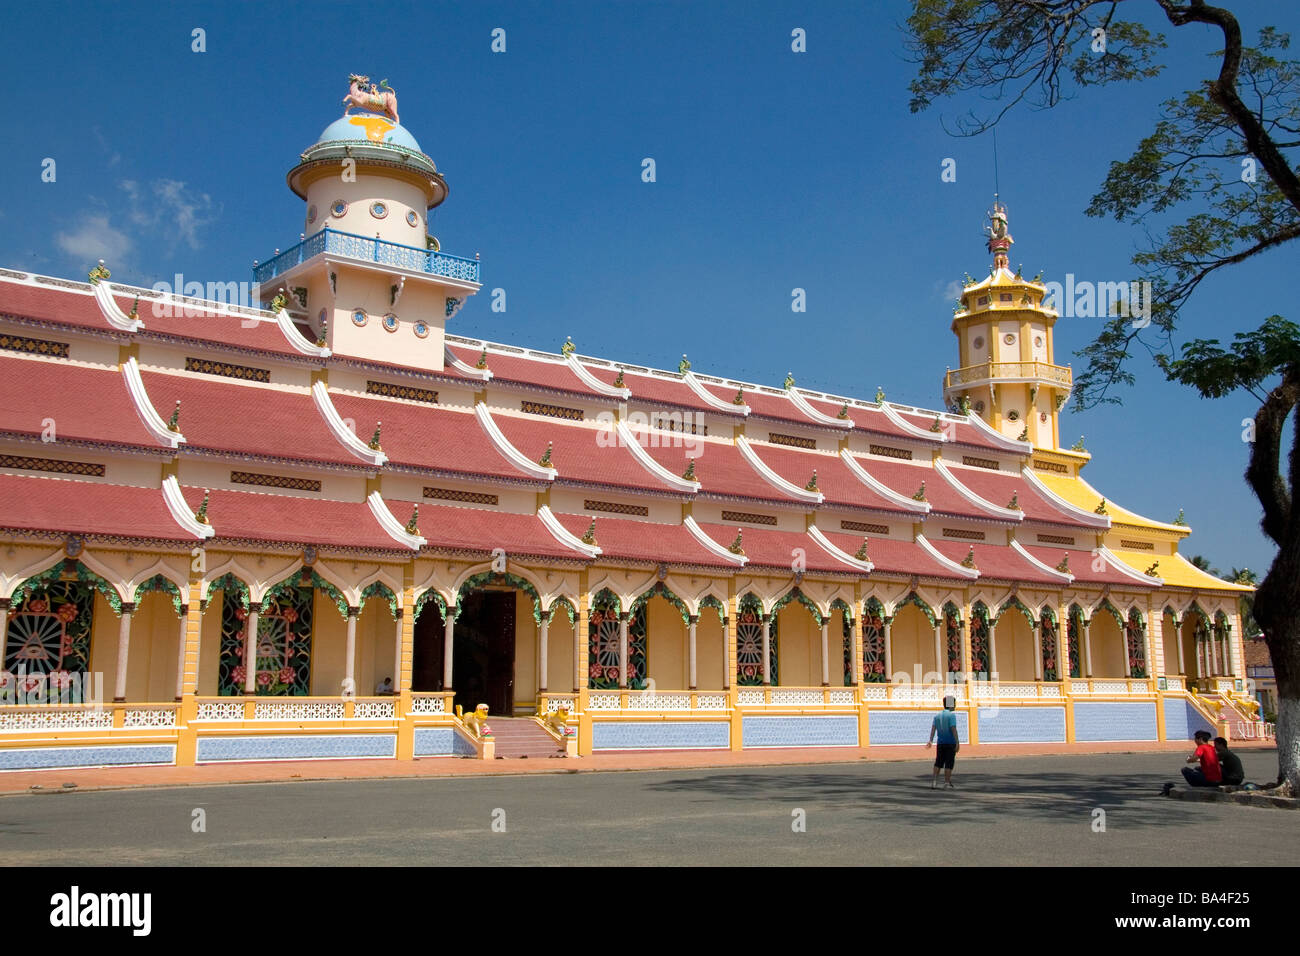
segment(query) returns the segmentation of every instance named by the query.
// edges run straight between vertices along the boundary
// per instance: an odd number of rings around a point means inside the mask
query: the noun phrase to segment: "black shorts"
[[[936,745],[936,753],[934,765],[935,768],[952,769],[954,765],[955,757],[957,750],[957,745],[940,743]]]

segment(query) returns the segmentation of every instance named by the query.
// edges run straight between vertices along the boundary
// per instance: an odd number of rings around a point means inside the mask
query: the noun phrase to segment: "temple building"
[[[1189,527],[1136,515],[1086,481],[1087,451],[1061,447],[1059,420],[1072,386],[1071,368],[1056,364],[1048,287],[1010,271],[1007,210],[994,203],[987,277],[967,283],[951,322],[958,353],[931,410],[866,398],[750,383],[692,369],[660,370],[580,353],[570,340],[553,353],[455,336],[455,314],[480,288],[480,261],[441,251],[426,216],[448,198],[448,183],[397,116],[395,97],[353,78],[353,103],[288,170],[288,187],[303,200],[303,240],[255,266],[258,309],[116,283],[109,263],[89,264],[88,282],[0,268],[0,605],[7,615],[0,706],[0,769],[355,757],[412,758],[676,748],[877,747],[923,742],[941,696],[956,695],[963,741],[983,743],[1182,740],[1227,710],[1251,717],[1237,597],[1244,588],[1202,573],[1178,553]]]

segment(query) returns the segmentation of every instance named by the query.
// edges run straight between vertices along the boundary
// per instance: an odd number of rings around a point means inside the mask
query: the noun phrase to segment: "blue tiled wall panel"
[[[1190,740],[1197,730],[1203,730],[1216,734],[1216,729],[1186,700],[1179,698],[1167,698],[1163,700],[1166,729],[1166,740]]]
[[[868,711],[869,727],[869,746],[896,744],[924,745],[929,737],[930,730],[936,711],[906,711],[890,709],[873,709]],[[967,712],[957,711],[959,740],[964,744],[969,742],[969,722]]]
[[[978,711],[978,728],[980,743],[1062,742],[1066,741],[1065,707],[981,707]]]
[[[454,756],[467,755],[472,756],[476,754],[474,746],[451,727],[425,727],[414,729],[414,756]]]
[[[635,749],[729,749],[730,724],[724,721],[674,721],[628,722],[593,722],[593,750]]]
[[[745,716],[742,721],[742,748],[858,746],[858,719],[855,715],[829,716],[771,716]]]
[[[1155,702],[1076,702],[1074,706],[1076,740],[1081,742],[1122,741],[1153,741],[1158,739]]]
[[[334,735],[210,737],[197,740],[196,762],[252,761],[359,758],[396,758],[396,734],[339,734]]]
[[[176,751],[175,744],[160,745],[96,746],[5,749],[0,750],[0,770],[22,771],[28,770],[109,766],[156,765],[174,765]]]

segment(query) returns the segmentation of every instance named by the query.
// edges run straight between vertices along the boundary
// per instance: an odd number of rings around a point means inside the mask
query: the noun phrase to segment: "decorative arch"
[[[510,572],[494,572],[489,570],[475,574],[465,579],[456,589],[456,608],[454,616],[458,619],[463,605],[461,598],[469,591],[488,585],[507,585],[528,594],[532,601],[533,617],[535,623],[540,626],[541,620],[541,599],[538,591],[534,584],[526,578]]]
[[[1018,597],[1013,595],[1006,601],[1001,606],[996,617],[993,621],[995,624],[999,622],[1004,614],[1011,610],[1018,610],[1026,619],[1032,628],[1039,627],[1039,621],[1035,618],[1034,614]]]
[[[1122,632],[1125,626],[1125,619],[1110,601],[1109,598],[1103,598],[1097,606],[1096,610],[1104,610],[1112,616]]]
[[[727,614],[727,610],[725,602],[713,594],[708,594],[699,600],[699,605],[701,613],[705,607],[712,607],[718,615],[720,623],[725,625]]]
[[[425,604],[432,602],[438,607],[441,617],[445,622],[448,611],[448,604],[443,594],[434,587],[430,587],[421,593],[416,600],[412,611],[413,620],[417,620]]]
[[[920,598],[914,590],[896,604],[893,616],[896,616],[898,612],[902,607],[910,604],[916,606],[925,616],[932,627],[938,626],[938,618],[935,612],[930,605]]]
[[[300,568],[267,589],[263,596],[264,601],[275,602],[286,596],[291,588],[309,587],[320,590],[326,593],[342,617],[346,619],[348,615],[349,602],[340,589],[324,578],[313,568]]]
[[[1221,608],[1215,612],[1212,628],[1217,643],[1216,647],[1221,649],[1222,659],[1219,664],[1222,668],[1222,673],[1229,676],[1232,672],[1232,663],[1230,643],[1230,638],[1232,626],[1230,618]]]
[[[372,597],[380,597],[386,601],[391,617],[395,620],[398,615],[399,603],[397,594],[383,581],[375,580],[364,587],[359,594],[358,608],[363,609],[367,600]]]
[[[620,684],[620,623],[622,608],[618,595],[608,587],[603,587],[591,597],[588,628],[588,640],[589,664],[588,685],[590,689],[617,689]],[[642,627],[639,660],[634,660],[634,643],[631,625],[629,620],[627,665],[629,674],[628,686],[631,687],[631,675],[638,662],[641,666],[637,675],[644,677],[645,652],[644,627]]]
[[[554,622],[557,609],[563,609],[571,626],[577,620],[577,610],[574,604],[568,597],[561,595],[553,599],[546,612],[547,622]]]
[[[10,603],[16,605],[23,601],[33,592],[49,584],[67,579],[82,584],[103,595],[116,614],[120,615],[122,602],[120,592],[107,580],[80,561],[72,558],[64,558],[45,570],[24,580],[14,591]]]
[[[148,578],[139,584],[134,593],[133,600],[137,605],[141,602],[146,594],[154,592],[170,593],[173,607],[179,617],[182,613],[181,609],[183,600],[182,591],[174,581],[159,573]]]
[[[209,582],[204,599],[210,602],[214,591],[220,590],[228,597],[233,596],[246,612],[250,605],[250,591],[248,585],[232,572],[227,572]]]
[[[1183,618],[1190,614],[1194,614],[1199,618],[1203,625],[1208,630],[1211,626],[1211,620],[1208,614],[1202,609],[1197,601],[1193,600],[1184,613]]]
[[[690,612],[684,601],[679,597],[661,581],[657,581],[654,585],[637,596],[630,605],[630,613],[634,615],[643,614],[647,602],[654,596],[661,596],[676,608],[682,618],[683,622],[689,623]]]
[[[854,611],[852,605],[837,596],[836,598],[832,599],[829,605],[829,610],[832,612],[838,609],[843,612],[846,620],[851,624],[854,618]]]
[[[774,602],[770,613],[774,623],[777,614],[782,608],[793,601],[803,605],[812,615],[815,621],[819,626],[825,623],[825,618],[815,603],[796,586],[788,591]]]
[[[14,592],[11,609],[5,616],[4,638],[0,648],[0,670],[4,671],[4,683],[0,687],[0,702],[13,703],[14,678],[17,674],[24,692],[43,696],[49,681],[49,692],[57,698],[70,693],[72,675],[90,672],[91,641],[95,611],[94,592],[104,593],[107,582],[97,583],[94,572],[80,567],[73,559],[66,559],[22,582]],[[115,610],[120,614],[120,599]]]

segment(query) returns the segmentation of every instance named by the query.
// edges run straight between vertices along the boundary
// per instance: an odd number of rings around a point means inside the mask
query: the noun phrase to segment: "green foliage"
[[[1224,347],[1218,339],[1194,340],[1183,346],[1181,357],[1171,360],[1162,355],[1156,358],[1169,379],[1196,388],[1204,398],[1218,398],[1240,389],[1255,393],[1270,379],[1291,369],[1300,368],[1300,326],[1277,315],[1272,315],[1255,331],[1237,333],[1230,346]]]

